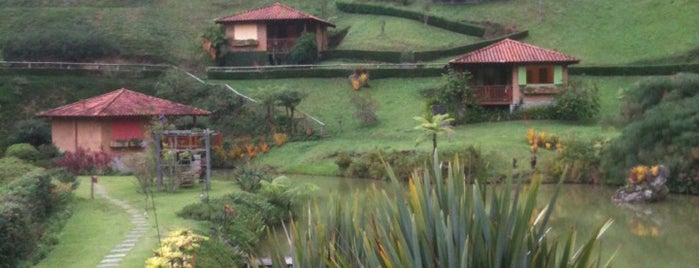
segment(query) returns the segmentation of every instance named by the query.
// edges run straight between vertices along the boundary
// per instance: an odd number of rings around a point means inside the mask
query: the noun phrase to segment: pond
[[[578,244],[605,221],[610,218],[615,221],[602,238],[603,261],[606,261],[618,248],[618,252],[613,262],[613,267],[691,267],[699,264],[699,254],[694,253],[699,247],[699,197],[678,195],[671,195],[663,202],[651,204],[618,205],[609,200],[615,188],[602,186],[580,185],[564,185],[554,210],[550,224],[552,234],[562,235],[561,240],[566,239],[568,231],[573,227],[578,233]],[[317,194],[322,198],[332,192],[342,195],[365,190],[375,185],[381,186],[380,182],[369,180],[327,177],[289,175],[289,177],[302,182],[310,182],[319,186],[324,190]],[[544,185],[538,200],[542,208],[549,200],[555,188],[555,185]],[[286,241],[268,241],[263,244],[284,245]]]

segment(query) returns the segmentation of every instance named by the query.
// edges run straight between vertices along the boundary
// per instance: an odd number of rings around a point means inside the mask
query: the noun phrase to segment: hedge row
[[[500,41],[507,38],[512,39],[518,40],[526,38],[528,35],[528,31],[522,31],[508,35],[475,43],[457,47],[447,49],[427,51],[415,52],[414,57],[415,61],[430,61],[451,55],[460,55],[468,53],[487,46]]]
[[[301,77],[310,78],[331,78],[346,77],[351,74],[353,70],[347,69],[291,69],[287,70],[269,70],[250,72],[240,72],[208,71],[208,79],[234,80],[235,79],[266,79],[297,78]],[[398,68],[393,68],[389,69],[371,69],[370,74],[372,79],[389,78],[394,78],[399,77],[404,78],[427,77],[433,77],[440,76],[446,71],[442,68],[408,68],[404,69]]]
[[[137,71],[111,71],[101,70],[79,69],[67,69],[45,68],[38,69],[0,68],[0,75],[39,75],[43,76],[52,75],[58,76],[71,75],[76,76],[100,76],[111,75],[116,77],[141,78],[151,78],[158,77],[163,74],[164,71],[157,70]]]
[[[358,3],[337,2],[336,6],[338,10],[348,13],[367,14],[383,15],[399,17],[424,22],[424,15],[421,13],[413,11],[399,9],[390,7]],[[432,26],[467,35],[482,37],[485,33],[485,28],[475,25],[452,21],[439,17],[428,15],[427,24]]]
[[[693,64],[684,64],[662,65],[649,65],[627,66],[577,66],[569,68],[569,74],[574,75],[608,76],[634,76],[657,75],[670,75],[681,72],[686,72],[699,73],[699,63]]]
[[[412,55],[406,55],[405,53],[393,51],[375,51],[353,50],[330,50],[323,52],[322,60],[337,59],[347,59],[384,62],[393,63],[409,62],[430,61],[452,55],[460,55],[468,53],[487,46],[500,41],[506,38],[515,39],[522,39],[528,36],[528,31],[522,31],[513,34],[502,36],[497,38],[457,47],[439,50],[424,51],[412,52]]]
[[[572,75],[613,76],[669,75],[681,72],[688,72],[699,73],[699,64],[678,64],[676,65],[631,66],[612,66],[578,67],[570,67],[569,72]],[[265,70],[246,72],[208,71],[208,79],[219,79],[223,80],[240,79],[268,79],[305,77],[310,78],[329,78],[346,77],[353,71],[348,69],[289,69],[285,70]],[[445,73],[445,68],[388,68],[384,69],[370,69],[372,79],[391,78],[438,77]]]

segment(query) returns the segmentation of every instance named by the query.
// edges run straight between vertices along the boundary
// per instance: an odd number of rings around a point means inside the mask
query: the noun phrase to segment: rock
[[[654,202],[664,200],[669,192],[669,190],[665,184],[670,173],[666,166],[659,166],[658,175],[653,178],[646,180],[636,184],[629,184],[619,189],[612,195],[611,199],[616,202]]]

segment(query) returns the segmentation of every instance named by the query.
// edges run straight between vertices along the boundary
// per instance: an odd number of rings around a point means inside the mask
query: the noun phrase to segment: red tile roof
[[[217,23],[226,23],[243,22],[262,21],[287,20],[314,20],[332,27],[335,27],[335,25],[327,21],[314,16],[308,13],[289,7],[278,2],[273,4],[256,9],[226,17],[220,18],[215,21]]]
[[[448,62],[451,64],[489,63],[536,63],[540,62],[549,63],[577,63],[581,60],[553,50],[545,49],[510,39],[505,39],[501,41],[451,60]]]
[[[37,116],[46,117],[105,117],[128,116],[151,116],[160,115],[181,116],[198,115],[205,116],[210,115],[210,112],[202,109],[154,97],[122,88],[108,93],[49,110],[37,113]]]

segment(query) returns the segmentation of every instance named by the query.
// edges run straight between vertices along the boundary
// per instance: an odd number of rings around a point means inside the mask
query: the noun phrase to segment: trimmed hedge
[[[107,75],[114,76],[118,78],[149,78],[158,77],[164,72],[159,70],[133,71],[129,70],[117,71],[95,70],[85,69],[68,69],[46,68],[28,69],[0,68],[0,75],[19,75],[60,76],[103,76]]]
[[[401,63],[401,52],[391,51],[377,51],[355,50],[328,50],[322,53],[322,60],[335,59],[342,59],[340,58],[357,60],[376,61],[392,63]]]
[[[392,16],[424,22],[424,17],[422,13],[418,12],[394,8],[385,6],[357,3],[337,2],[336,6],[338,10],[348,13],[369,14]],[[467,35],[482,37],[485,33],[485,28],[475,25],[452,21],[439,17],[428,15],[427,24],[432,26]]]
[[[427,51],[414,52],[414,59],[417,61],[430,61],[447,56],[452,55],[460,55],[468,53],[508,38],[518,40],[528,37],[528,30],[524,30],[526,31],[522,31],[508,35],[475,43],[457,47],[447,49]]]
[[[578,66],[569,68],[569,74],[574,75],[608,76],[635,76],[658,75],[670,75],[681,72],[686,72],[699,73],[699,64],[695,63],[696,64],[684,64],[662,65],[651,65],[605,66]]]
[[[208,71],[208,79],[230,80],[243,79],[270,79],[293,78],[303,77],[310,78],[330,78],[347,77],[354,70],[346,69],[290,69],[288,70],[270,70],[250,72],[240,72]],[[398,68],[390,69],[370,69],[371,79],[390,78],[401,77],[405,78],[424,77],[437,77],[445,73],[445,69],[441,68],[408,68],[404,69]]]
[[[221,66],[254,66],[255,64],[260,65],[267,65],[269,59],[266,51],[252,51],[248,52],[228,52],[219,64]]]
[[[447,56],[454,55],[454,56],[468,53],[487,46],[500,41],[506,38],[515,39],[522,39],[528,36],[528,31],[523,31],[467,45],[451,48],[439,50],[423,51],[413,52],[412,57],[414,61],[430,61]],[[348,59],[359,60],[376,61],[392,63],[398,63],[402,62],[402,53],[394,51],[375,51],[353,50],[328,50],[323,53],[322,57],[324,60],[335,59]]]

